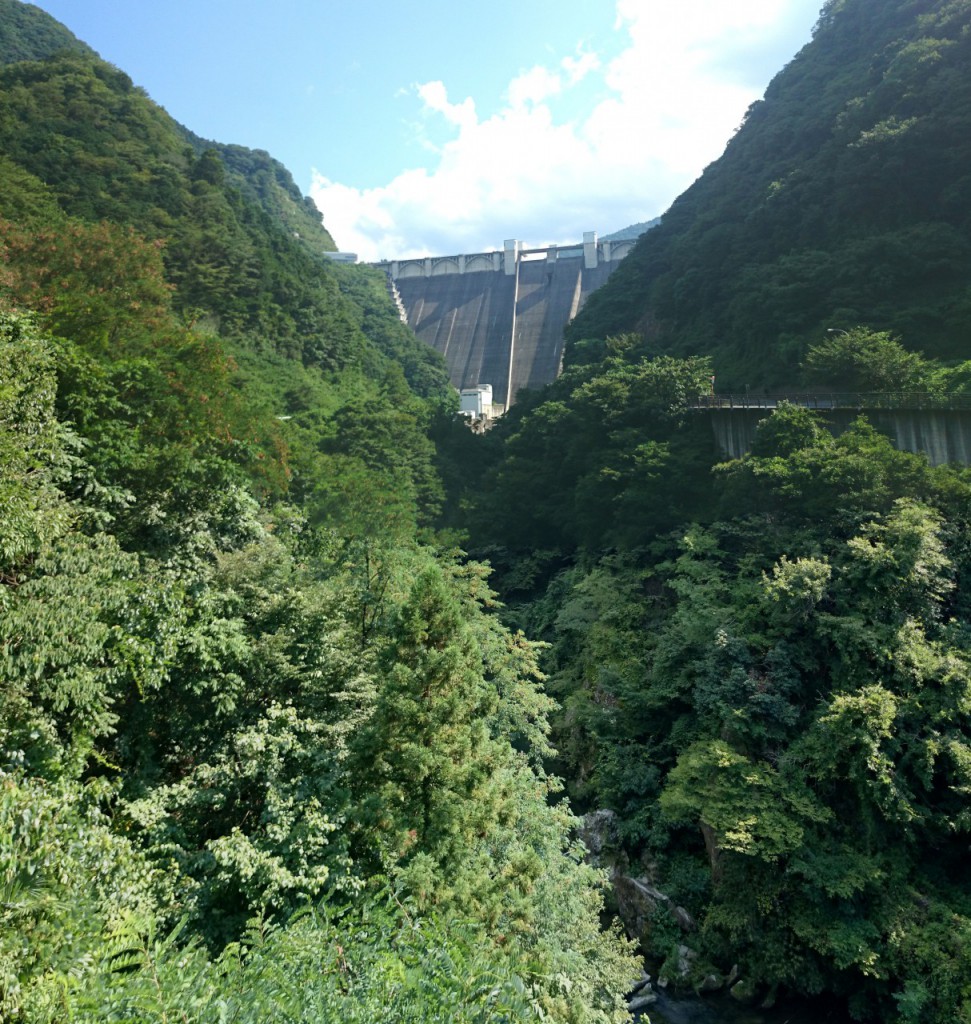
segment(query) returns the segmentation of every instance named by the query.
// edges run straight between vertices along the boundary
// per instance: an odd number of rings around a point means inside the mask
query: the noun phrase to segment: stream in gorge
[[[821,1000],[797,999],[766,1009],[743,1006],[726,993],[703,996],[668,994],[663,991],[656,991],[657,1001],[641,1013],[635,1013],[633,1019],[654,1024],[854,1024],[843,1006]]]

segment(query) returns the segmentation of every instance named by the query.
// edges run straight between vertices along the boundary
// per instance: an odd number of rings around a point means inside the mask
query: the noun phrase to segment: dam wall
[[[424,278],[399,278],[395,283],[406,311],[408,324],[421,339],[444,355],[452,384],[460,390],[491,383],[495,402],[505,404],[509,372],[516,293],[516,279],[502,274],[465,274],[448,274]]]
[[[931,465],[955,464],[971,465],[971,408],[843,408],[817,409],[822,423],[837,437],[845,431],[862,414],[872,426],[890,439],[898,450],[925,455]],[[738,458],[750,451],[758,424],[773,412],[771,408],[735,407],[731,408],[710,408],[709,413],[716,442],[723,455],[730,458]]]
[[[538,389],[553,381],[560,373],[565,329],[593,290],[601,286],[635,242],[598,242],[595,232],[586,232],[582,244],[525,249],[518,240],[507,240],[502,251],[384,262],[375,265],[387,272],[390,287],[403,306],[407,322],[419,338],[444,355],[452,384],[460,390],[491,384],[496,407],[509,408],[522,388]]]

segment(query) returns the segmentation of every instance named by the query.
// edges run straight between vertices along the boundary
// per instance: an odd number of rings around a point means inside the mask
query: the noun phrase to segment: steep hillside
[[[287,176],[281,181],[268,157],[226,147],[234,168],[230,170],[216,147],[192,149],[183,131],[119,70],[90,57],[64,53],[39,62],[21,62],[0,67],[0,145],[6,158],[45,184],[34,193],[51,195],[65,214],[89,221],[104,219],[133,225],[144,236],[166,241],[165,258],[173,279],[179,284],[177,299],[183,308],[200,307],[247,327],[255,325],[259,307],[280,309],[289,304],[281,290],[297,286],[308,298],[315,290],[333,288],[326,266],[295,239],[292,224],[307,220],[306,204]],[[307,335],[305,325],[288,324],[290,334]],[[319,248],[330,238],[318,238]]]
[[[267,154],[203,141],[176,123],[120,70],[81,50],[58,48],[52,56],[0,65],[0,211],[11,295],[21,303],[70,310],[117,278],[150,272],[128,246],[116,246],[110,261],[96,238],[101,225],[126,226],[155,248],[156,267],[170,293],[164,301],[185,325],[212,336],[233,360],[233,384],[250,410],[259,410],[286,459],[286,471],[305,494],[321,492],[320,422],[351,402],[409,420],[405,446],[429,447],[420,435],[433,409],[448,401],[447,379],[440,357],[419,343],[400,323],[378,274],[364,267],[336,267],[320,254],[334,246],[310,200],[300,196],[289,174]],[[426,454],[417,487],[404,487],[431,515],[438,500]],[[390,435],[363,458],[393,465]],[[0,9],[0,24],[18,24],[22,5],[7,1]],[[407,381],[403,397],[387,403],[403,370]],[[43,248],[54,237],[62,239],[54,259]],[[41,40],[57,34],[46,20],[32,22],[48,28]],[[50,326],[63,330],[64,319],[53,318]],[[63,276],[73,260],[72,279]]]
[[[289,171],[265,152],[205,140],[173,121],[168,123],[198,156],[210,148],[218,152],[224,163],[231,184],[281,222],[314,252],[333,251],[336,247],[311,199],[301,195]],[[71,53],[97,58],[98,54],[38,7],[15,0],[0,0],[0,65],[25,61],[41,61]]]
[[[971,268],[971,34],[971,5],[965,0],[828,0],[811,41],[770,84],[763,100],[754,104],[724,153],[666,213],[660,226],[645,235],[608,285],[587,304],[569,332],[573,341],[629,331],[643,332],[647,350],[680,354],[711,353],[720,385],[791,383],[806,345],[829,327],[846,328],[861,324],[901,335],[908,346],[938,358],[967,356],[967,322],[971,307],[968,279]]]
[[[626,940],[601,928],[604,877],[576,855],[575,820],[544,767],[551,700],[539,688],[535,646],[500,623],[483,566],[470,563],[433,531],[443,493],[428,428],[454,405],[440,359],[401,325],[379,272],[322,258],[330,241],[287,174],[266,154],[200,141],[176,124],[119,70],[101,61],[31,9],[29,39],[0,70],[0,1020],[30,1023],[164,1020],[360,1024],[379,1019],[618,1024],[627,1018],[622,991],[636,969]],[[24,7],[0,4],[0,39],[23,39]]]
[[[809,381],[829,389],[967,393],[971,362],[944,365],[903,349],[888,328],[931,356],[968,357],[971,1],[840,0],[826,5],[814,40],[776,79],[725,152],[635,248],[574,322],[564,371],[548,389],[522,398],[484,438],[455,434],[447,509],[469,532],[468,549],[493,563],[508,623],[549,644],[541,664],[560,707],[553,720],[558,769],[615,876],[617,910],[673,986],[725,989],[748,1003],[835,994],[853,1019],[891,1024],[971,1023],[971,912],[968,843],[971,825],[971,471],[904,453],[861,417],[836,438],[809,409],[783,404],[760,422],[749,454],[725,462],[696,400],[718,387]]]

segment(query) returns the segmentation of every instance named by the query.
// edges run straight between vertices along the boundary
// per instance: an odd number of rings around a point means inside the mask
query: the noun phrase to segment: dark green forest
[[[968,105],[971,100],[971,0],[828,0],[810,44],[778,75],[718,160],[641,241],[570,326],[563,374],[479,435],[460,423],[442,360],[400,323],[380,272],[328,261],[334,242],[285,169],[267,154],[198,138],[37,7],[0,0],[0,1019],[15,1021],[619,1022],[642,961],[676,990],[719,986],[752,1003],[831,996],[855,1019],[893,1024],[971,1024],[971,470],[899,451],[862,417],[838,437],[811,411],[785,404],[760,424],[751,452],[726,462],[693,401],[719,383],[934,393],[968,392]]]
[[[771,81],[763,98],[752,105],[724,153],[664,214],[661,224],[644,235],[613,278],[583,309],[568,332],[573,341],[634,331],[643,335],[643,353],[711,354],[718,379],[727,387],[792,385],[803,355],[823,330],[864,324],[902,336],[908,346],[940,359],[966,359],[971,261],[971,177],[968,173],[971,139],[971,47],[966,6],[963,2],[831,0],[824,5],[811,42]]]

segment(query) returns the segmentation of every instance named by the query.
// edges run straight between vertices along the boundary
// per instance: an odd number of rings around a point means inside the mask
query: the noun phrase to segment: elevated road
[[[785,403],[822,411],[833,410],[919,410],[932,409],[971,410],[971,395],[922,392],[793,392],[771,394],[742,393],[702,395],[689,403],[691,408],[701,410],[724,409],[737,409],[772,410]]]

